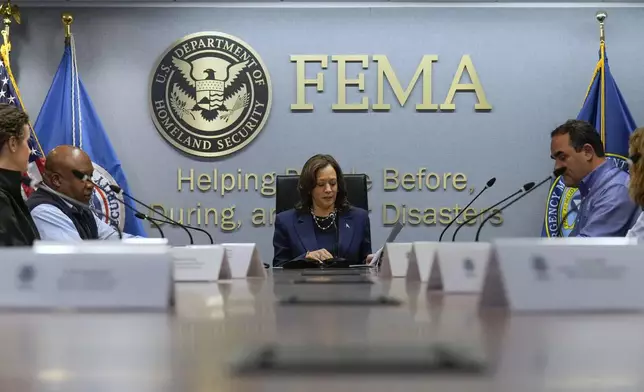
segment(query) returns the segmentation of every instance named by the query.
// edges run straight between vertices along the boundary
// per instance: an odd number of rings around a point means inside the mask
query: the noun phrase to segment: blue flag
[[[616,83],[611,73],[606,55],[604,42],[600,42],[599,60],[596,66],[591,83],[588,89],[585,100],[577,119],[587,121],[593,125],[601,135],[607,157],[615,161],[623,170],[628,171],[627,161],[629,140],[630,135],[636,127],[635,123]],[[568,236],[574,227],[577,215],[576,211],[579,205],[581,197],[577,188],[566,187],[561,177],[555,179],[548,194],[544,225],[541,237]],[[565,221],[561,221],[565,216]]]
[[[130,194],[125,174],[100,120],[78,74],[73,36],[66,39],[64,54],[37,119],[34,128],[43,149],[47,153],[58,145],[72,145],[80,148],[88,154],[94,165],[93,181],[106,190],[110,184],[119,185],[126,193]],[[122,230],[133,235],[146,236],[142,223],[134,216],[134,212],[116,201],[116,197],[122,200],[122,196],[111,192],[105,192],[96,186],[91,205],[117,221]],[[131,201],[126,199],[126,203],[131,206]]]

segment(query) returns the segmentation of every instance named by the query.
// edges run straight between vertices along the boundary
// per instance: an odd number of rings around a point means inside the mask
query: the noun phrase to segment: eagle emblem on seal
[[[180,115],[190,114],[194,118],[194,111],[204,120],[210,122],[215,120],[219,117],[226,121],[232,113],[248,106],[248,96],[243,79],[239,77],[248,64],[249,60],[233,63],[229,62],[223,59],[214,57],[203,57],[190,61],[183,60],[176,57],[172,57],[173,64],[183,77],[184,83],[174,83],[172,95],[177,98],[172,108]],[[226,102],[237,95],[237,99],[231,108],[226,106]]]

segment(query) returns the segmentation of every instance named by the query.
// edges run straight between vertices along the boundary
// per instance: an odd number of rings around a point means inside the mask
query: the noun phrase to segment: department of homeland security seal
[[[545,234],[548,238],[557,236],[564,237],[568,237],[574,228],[577,216],[577,212],[581,201],[580,191],[576,188],[567,187],[564,183],[562,177],[558,177],[553,183],[548,194],[545,218]],[[620,155],[607,153],[606,157],[614,162],[618,167],[627,172],[629,170],[626,158]],[[560,221],[565,217],[564,222]]]
[[[118,222],[119,229],[123,232],[125,223],[125,213],[123,204],[116,200],[117,196],[122,201],[122,196],[118,195],[113,192],[106,193],[106,192],[99,188],[108,189],[109,185],[119,185],[109,173],[99,165],[93,162],[94,172],[92,177],[92,181],[100,186],[100,188],[95,186],[92,199],[90,201],[90,207],[91,207],[110,217],[113,221]],[[99,218],[108,224],[111,222],[103,216],[99,216]]]
[[[221,32],[198,32],[184,37],[172,45],[162,56],[151,77],[150,100],[153,121],[158,131],[166,141],[182,152],[199,158],[213,158],[226,156],[245,147],[259,134],[267,120],[272,102],[270,78],[267,69],[259,56],[248,44],[236,37]]]

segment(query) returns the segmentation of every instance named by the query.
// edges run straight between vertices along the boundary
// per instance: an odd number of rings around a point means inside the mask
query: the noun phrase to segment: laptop
[[[371,261],[368,265],[368,267],[372,267],[380,264],[380,260],[382,255],[382,253],[386,244],[394,242],[397,237],[401,231],[404,225],[398,220],[394,225],[383,245],[376,253]]]

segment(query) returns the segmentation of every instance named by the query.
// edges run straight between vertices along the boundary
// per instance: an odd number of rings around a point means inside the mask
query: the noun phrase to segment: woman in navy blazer
[[[347,199],[346,187],[340,166],[332,156],[319,154],[310,158],[305,164],[301,172],[298,187],[300,195],[300,200],[294,209],[282,212],[276,215],[273,243],[274,247],[273,267],[278,267],[289,261],[299,259],[308,259],[322,263],[333,258],[342,258],[358,264],[368,262],[373,257],[370,236],[370,222],[367,210],[351,206]]]

